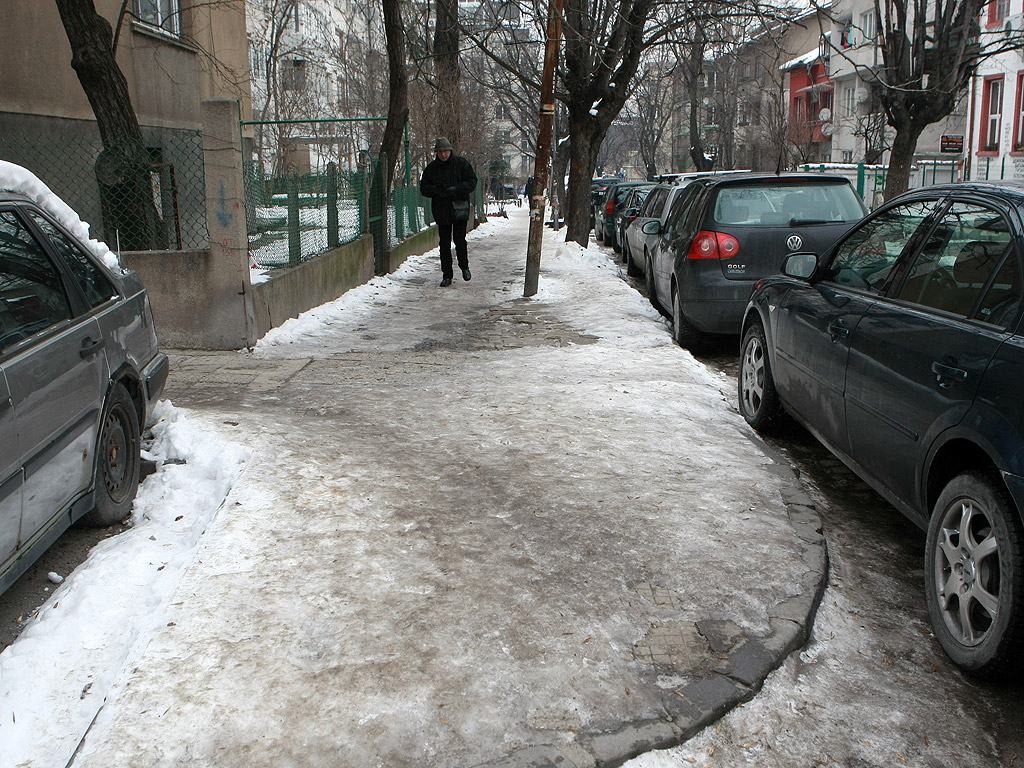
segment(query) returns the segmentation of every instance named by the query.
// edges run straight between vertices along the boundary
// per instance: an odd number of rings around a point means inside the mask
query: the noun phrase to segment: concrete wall
[[[198,128],[201,121],[200,102],[210,98],[241,99],[246,116],[251,112],[246,29],[243,3],[197,3],[182,12],[181,36],[173,37],[124,16],[117,51],[117,61],[127,81],[134,108],[141,126]],[[3,1],[3,23],[0,27],[0,69],[4,74],[4,86],[0,93],[0,113],[76,119],[94,122],[93,112],[70,62],[71,49],[55,3],[42,0]],[[96,11],[114,25],[123,6],[122,0],[95,0]],[[209,56],[216,55],[216,63],[211,63]]]
[[[270,280],[252,285],[257,339],[272,329],[308,310],[337,298],[350,289],[368,282],[375,274],[372,236],[364,235],[357,240],[310,259],[295,267],[273,271]]]
[[[437,225],[432,225],[426,229],[406,239],[390,251],[388,263],[388,271],[393,272],[410,256],[422,254],[438,245]]]
[[[355,241],[308,260],[296,267],[272,271],[269,281],[250,285],[248,281],[238,280],[236,286],[225,285],[223,277],[216,274],[216,258],[208,251],[157,251],[125,252],[121,255],[124,265],[138,273],[149,293],[160,342],[164,347],[186,349],[239,349],[252,344],[271,329],[308,310],[337,298],[350,289],[366,283],[374,276],[373,237],[365,235]],[[437,228],[432,226],[402,242],[388,254],[389,272],[396,271],[407,258],[437,248]],[[249,326],[241,325],[249,311]]]
[[[214,296],[210,288],[221,283],[216,274],[216,260],[209,251],[143,251],[139,252],[122,252],[122,264],[138,273],[150,296],[160,344],[164,347],[190,349],[237,349],[246,346],[246,334],[237,332],[233,338],[218,332],[215,325],[225,313],[238,318],[229,322],[228,327],[238,327],[238,320],[244,324],[245,310],[243,287],[241,281]]]

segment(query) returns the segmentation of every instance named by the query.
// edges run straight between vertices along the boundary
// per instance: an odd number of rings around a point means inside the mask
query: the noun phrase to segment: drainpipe
[[[976,90],[977,82],[977,75],[975,72],[971,77],[970,103],[968,140],[965,155],[963,177],[963,181],[970,180],[973,163],[974,144],[973,139],[974,135],[975,123]]]

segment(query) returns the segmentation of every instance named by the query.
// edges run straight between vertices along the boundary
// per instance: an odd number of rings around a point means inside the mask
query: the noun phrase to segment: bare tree
[[[863,80],[878,87],[879,100],[889,125],[894,131],[884,194],[887,199],[908,189],[910,171],[919,138],[925,129],[953,113],[979,63],[997,53],[1024,48],[1024,34],[1018,31],[1007,34],[981,32],[978,17],[990,0],[874,0],[874,11],[878,26],[876,42],[882,61],[877,67],[860,64],[833,42],[832,54],[841,56],[856,68]]]
[[[385,196],[392,188],[396,160],[409,114],[408,99],[408,90],[409,78],[404,31],[401,10],[401,0],[382,0],[388,62],[389,82],[388,93],[389,97],[387,121],[380,150],[387,160],[385,179]]]
[[[126,80],[115,59],[112,24],[96,12],[93,0],[56,0],[56,4],[72,50],[71,62],[94,113],[104,150],[96,162],[95,171],[101,191],[105,230],[118,232],[121,247],[136,250],[166,248],[166,240],[161,222],[153,201],[149,173],[151,164],[130,96]]]
[[[460,81],[459,46],[460,34],[458,0],[435,0],[436,16],[433,43],[433,65],[438,105],[438,134],[446,136],[455,146],[459,146],[461,138],[460,107],[459,87]]]
[[[647,178],[652,179],[657,175],[661,156],[662,141],[676,111],[681,105],[674,103],[675,92],[670,83],[675,63],[667,47],[660,47],[645,57],[635,82],[636,87],[623,109],[623,115],[632,141],[637,150]]]

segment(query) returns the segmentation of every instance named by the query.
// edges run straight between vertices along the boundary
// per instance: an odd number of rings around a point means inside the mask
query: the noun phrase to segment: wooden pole
[[[524,296],[531,297],[537,293],[548,181],[554,113],[554,79],[561,33],[562,0],[549,0],[549,8],[539,118],[538,140],[533,179],[532,198],[530,202],[530,220]]]

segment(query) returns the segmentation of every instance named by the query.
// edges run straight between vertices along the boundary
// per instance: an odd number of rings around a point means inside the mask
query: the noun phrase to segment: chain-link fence
[[[122,250],[205,249],[209,247],[202,138],[198,131],[160,129],[141,146],[123,145],[105,148],[99,140],[74,134],[52,137],[0,134],[0,158],[27,168],[77,212],[89,225],[92,236]]]
[[[367,229],[366,198],[366,175],[365,171],[341,172],[332,165],[324,174],[261,174],[256,163],[247,168],[245,181],[246,209],[250,252],[255,263],[266,268],[296,265],[311,257],[358,238]]]
[[[373,234],[378,273],[384,271],[383,253],[431,223],[429,201],[422,197],[415,181],[394,187],[384,204],[382,175],[385,164],[380,157],[367,161],[365,170],[343,172],[333,164],[322,174],[261,174],[255,162],[247,168],[245,184],[249,245],[254,263],[263,268],[293,266],[337,246],[351,242],[364,233]],[[477,204],[482,211],[482,198]]]

